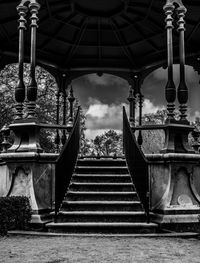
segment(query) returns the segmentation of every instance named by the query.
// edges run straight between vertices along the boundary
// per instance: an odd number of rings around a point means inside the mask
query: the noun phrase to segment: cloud
[[[74,80],[73,81],[73,85],[75,97],[77,97],[82,107],[89,107],[90,103],[89,99],[90,97],[95,98],[99,100],[103,103],[105,104],[109,104],[114,103],[114,104],[127,103],[127,99],[129,91],[129,86],[127,81],[121,78],[111,75],[105,74],[104,73],[102,77],[100,77],[95,74],[89,74],[91,75],[86,75],[81,77]]]
[[[92,103],[92,98],[90,98],[90,105],[86,113],[86,127],[93,130],[100,129],[121,129],[122,127],[122,108],[123,104],[105,104],[95,99],[94,99]]]
[[[122,106],[126,107],[127,114],[129,114],[129,108],[128,104],[112,104],[108,105],[103,103],[98,100],[93,98],[89,98],[90,104],[89,108],[88,109],[85,114],[86,114],[86,127],[87,129],[85,133],[87,138],[92,139],[90,138],[94,138],[97,135],[101,134],[110,129],[113,129],[117,131],[123,130],[122,129],[123,122],[122,117]],[[154,113],[158,110],[161,110],[162,108],[154,105],[150,100],[146,99],[145,98],[143,105],[143,114],[150,113]],[[136,117],[138,113],[138,111],[137,110],[136,113]]]
[[[97,85],[101,85],[105,86],[109,85],[107,86],[113,85],[115,84],[120,86],[123,85],[128,85],[127,81],[126,80],[116,76],[108,74],[104,74],[101,76],[96,75],[98,74],[88,74],[90,75],[86,75],[86,77],[89,81],[91,83]]]
[[[143,111],[142,109],[143,114],[154,113],[155,113],[159,110],[165,109],[164,108],[164,106],[160,107],[162,106],[156,106],[148,99],[144,99],[143,106]]]
[[[188,83],[192,83],[197,81],[198,78],[199,80],[198,73],[194,71],[193,67],[186,65],[185,68],[185,72],[186,76],[185,76],[187,84]],[[163,81],[162,80],[168,81],[167,80],[167,69],[159,68],[160,69],[155,70],[152,74],[155,79]],[[175,64],[173,67],[173,75],[175,84],[177,85],[179,84],[180,74],[180,69],[178,64]]]

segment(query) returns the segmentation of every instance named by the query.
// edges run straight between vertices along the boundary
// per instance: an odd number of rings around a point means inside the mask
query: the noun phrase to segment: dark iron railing
[[[125,156],[132,179],[141,202],[143,206],[147,216],[147,220],[149,223],[149,182],[148,167],[148,163],[135,138],[135,136],[131,129],[126,113],[124,106],[123,109],[123,143]]]
[[[55,223],[57,220],[57,215],[59,211],[59,209],[69,185],[75,166],[77,159],[79,150],[80,130],[80,108],[78,108],[78,109],[74,123],[73,127],[67,141],[64,146],[56,162],[55,171]]]

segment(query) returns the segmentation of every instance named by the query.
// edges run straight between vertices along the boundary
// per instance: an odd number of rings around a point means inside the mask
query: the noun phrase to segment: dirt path
[[[178,238],[145,238],[123,237],[26,237],[21,236],[17,237],[12,237],[0,238],[0,263],[25,263],[34,262],[41,263],[45,262],[54,263],[65,262],[69,263],[73,262],[88,263],[113,263],[131,263],[135,262],[148,263],[163,263],[167,262],[186,263],[200,263],[200,240],[193,238],[188,239]]]

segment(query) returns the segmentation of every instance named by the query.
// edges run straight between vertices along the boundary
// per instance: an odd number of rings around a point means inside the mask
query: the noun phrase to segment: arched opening
[[[85,131],[84,129],[85,136],[83,148],[81,149],[81,153],[85,155],[123,155],[122,142],[122,106],[124,105],[128,108],[128,103],[127,99],[129,90],[129,85],[126,80],[114,75],[108,74],[98,75],[94,73],[79,77],[72,82],[74,93],[80,103],[85,119]]]

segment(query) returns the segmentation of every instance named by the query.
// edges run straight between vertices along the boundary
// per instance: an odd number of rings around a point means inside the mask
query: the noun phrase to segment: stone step
[[[109,159],[104,159],[100,158],[102,159],[79,159],[77,162],[77,166],[126,166],[126,162],[125,159],[113,159],[107,158]]]
[[[122,211],[72,211],[60,211],[58,215],[58,222],[146,222],[146,216],[144,212],[138,211],[140,212]]]
[[[76,174],[128,174],[128,171],[127,166],[94,166],[76,166],[75,171]]]
[[[100,201],[104,200],[111,201],[138,201],[138,197],[136,192],[135,191],[127,192],[108,192],[104,191],[100,192],[92,191],[82,192],[84,191],[79,192],[75,191],[68,191],[67,195],[65,198],[65,200],[81,201],[90,201],[88,200]]]
[[[105,182],[103,183],[110,182],[116,182],[120,183],[125,182],[131,182],[131,178],[129,174],[74,174],[72,178],[72,182]]]
[[[78,160],[77,165],[68,190],[62,203],[57,219],[57,223],[47,224],[48,231],[52,232],[75,233],[144,233],[154,232],[156,228],[156,224],[146,224],[146,216],[131,179],[125,160],[114,160],[109,158],[109,159],[90,160],[86,159]]]
[[[62,202],[62,206],[60,210],[61,211],[143,211],[143,209],[141,203],[138,201],[69,201],[65,200]]]
[[[139,223],[119,222],[114,222],[116,223],[110,222],[76,222],[68,223],[70,222],[66,222],[64,223],[51,223],[47,224],[48,232],[67,233],[91,233],[114,234],[118,234],[129,233],[127,234],[136,233],[155,233],[157,228],[157,225],[153,223],[142,223],[144,222]]]
[[[86,183],[74,182],[70,184],[69,189],[71,191],[108,191],[113,191],[111,192],[118,191],[116,192],[123,191],[134,191],[134,188],[132,183]]]

